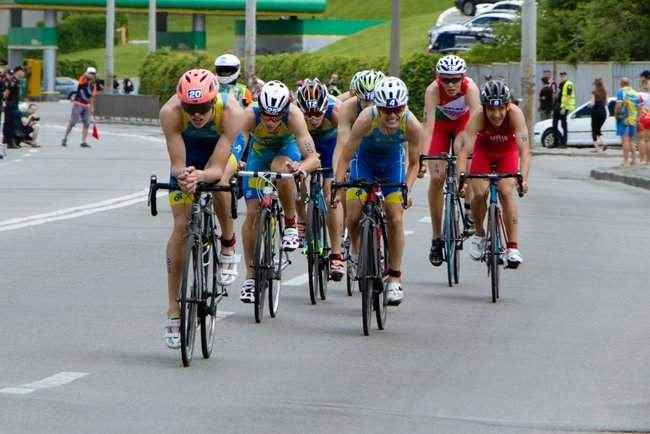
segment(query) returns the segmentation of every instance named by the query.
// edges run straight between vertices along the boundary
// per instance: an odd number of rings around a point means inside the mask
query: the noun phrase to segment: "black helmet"
[[[326,86],[322,84],[318,78],[313,79],[305,79],[299,89],[298,88],[296,102],[300,109],[305,113],[322,113],[326,110],[328,102],[328,92]]]
[[[489,80],[481,88],[481,102],[484,106],[495,107],[500,107],[505,106],[511,101],[512,97],[510,89],[503,80]]]

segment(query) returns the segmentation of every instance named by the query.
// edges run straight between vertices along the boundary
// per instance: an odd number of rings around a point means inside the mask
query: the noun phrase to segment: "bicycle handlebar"
[[[517,178],[517,186],[519,198],[524,196],[523,185],[523,177],[521,172],[511,173],[495,173],[481,174],[469,174],[461,173],[459,179],[459,191],[463,189],[465,180],[468,179],[489,179],[492,183],[502,179]]]
[[[335,208],[336,193],[339,188],[359,188],[365,190],[368,194],[371,189],[376,187],[385,188],[391,188],[396,187],[400,189],[402,196],[402,205],[405,210],[408,206],[408,186],[404,183],[388,183],[373,181],[375,182],[370,182],[364,180],[342,183],[332,182],[331,189],[330,205]]]
[[[197,184],[196,193],[207,192],[231,192],[231,215],[233,219],[237,219],[237,200],[236,196],[237,188],[237,180],[233,177],[229,182],[228,186],[217,185],[216,183],[208,183],[200,182]],[[157,183],[157,175],[151,175],[150,180],[150,186],[148,200],[148,205],[150,208],[152,216],[156,216],[158,214],[157,207],[157,190],[163,190],[174,191],[179,189],[178,185],[173,185],[169,183]]]

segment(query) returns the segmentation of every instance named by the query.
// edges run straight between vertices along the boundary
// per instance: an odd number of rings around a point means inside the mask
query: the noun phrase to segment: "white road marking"
[[[28,394],[40,389],[56,387],[69,383],[85,376],[90,375],[89,373],[77,372],[61,372],[38,381],[15,387],[11,387],[0,389],[0,393],[9,394]]]
[[[404,230],[404,235],[411,235],[415,233],[415,231],[409,230]]]
[[[6,220],[0,223],[0,232],[14,230],[46,223],[70,219],[125,207],[139,203],[145,203],[147,197],[145,191],[104,201],[77,207],[59,210],[54,212],[15,219]],[[166,192],[158,192],[157,197],[167,194]]]
[[[216,321],[220,321],[225,319],[229,316],[233,315],[234,313],[235,312],[225,311],[217,311],[216,317]]]
[[[285,286],[301,286],[308,282],[308,273],[303,273],[305,274],[300,275],[288,280],[285,282],[283,282]]]
[[[100,134],[104,136],[112,136],[119,137],[132,138],[146,140],[155,142],[159,144],[163,144],[163,137],[157,137],[144,135],[124,133],[118,133],[112,132],[104,128],[101,129]],[[49,129],[56,129],[65,130],[66,128],[65,126],[50,124],[43,125]],[[106,126],[107,124],[103,125]]]
[[[17,160],[12,160],[17,163],[19,162],[23,162],[23,159],[15,159]]]
[[[431,223],[431,217],[429,216],[425,216],[418,220],[418,222],[423,223]]]

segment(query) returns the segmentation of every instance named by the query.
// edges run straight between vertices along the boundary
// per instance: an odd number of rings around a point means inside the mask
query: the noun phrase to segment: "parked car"
[[[78,81],[69,77],[56,77],[55,82],[55,91],[67,99],[71,99],[76,92],[78,87]]]
[[[592,107],[590,102],[583,104],[567,116],[568,136],[568,145],[577,146],[591,146],[593,142],[591,134],[591,115]],[[552,125],[552,119],[537,122],[534,127],[534,139],[536,144],[550,148],[557,146],[561,140],[554,132]],[[620,145],[620,140],[616,135],[616,121],[613,114],[616,102],[616,98],[610,98],[607,105],[608,116],[602,128],[603,138],[604,143],[608,145]],[[558,128],[562,129],[559,124]]]
[[[513,22],[518,18],[513,13],[493,12],[477,16],[461,24],[456,24],[439,27],[434,27],[428,31],[429,44],[428,48],[430,52],[439,51],[454,48],[462,48],[469,47],[477,43],[487,43],[495,41],[491,33],[491,26],[496,23],[505,22]]]
[[[477,12],[480,15],[490,12],[503,12],[515,14],[520,14],[523,6],[523,0],[501,0],[493,4],[487,5],[486,9],[479,8]]]
[[[499,0],[455,0],[455,4],[458,9],[465,15],[470,16],[475,16],[477,9],[477,5],[480,3],[494,3]]]

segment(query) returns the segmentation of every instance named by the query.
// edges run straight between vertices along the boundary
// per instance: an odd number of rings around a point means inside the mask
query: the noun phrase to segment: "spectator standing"
[[[114,94],[118,94],[119,92],[119,82],[115,77],[113,80],[113,92]]]
[[[339,88],[338,89],[339,78],[338,74],[334,73],[332,73],[327,83],[327,89],[330,95],[337,97],[342,94],[341,93],[341,92]]]
[[[591,129],[594,148],[592,152],[606,151],[606,146],[603,141],[602,136],[602,127],[607,117],[607,111],[606,107],[607,103],[607,92],[605,87],[601,78],[596,78],[593,84],[592,97],[591,106],[592,104],[591,117]]]
[[[25,75],[24,70],[22,66],[17,66],[8,76],[4,83],[5,90],[3,94],[5,103],[4,108],[3,141],[9,149],[19,148],[21,147],[17,138],[16,133],[19,128],[21,129],[20,121],[21,115],[18,109],[18,105],[20,100],[20,81]]]
[[[641,82],[639,95],[642,102],[639,119],[639,136],[638,140],[639,146],[639,158],[640,164],[650,164],[650,71],[647,71],[647,76],[641,75]]]
[[[127,77],[126,76],[123,80],[123,84],[122,85],[124,94],[128,95],[134,92],[134,86],[131,80]]]
[[[80,121],[82,122],[82,138],[81,147],[86,148],[91,147],[86,143],[91,119],[94,114],[95,97],[97,92],[96,75],[96,69],[93,67],[88,67],[84,75],[79,78],[79,84],[73,102],[70,121],[68,122],[64,138],[62,140],[61,145],[67,147],[67,139],[73,127]]]
[[[550,79],[547,77],[542,77],[542,87],[539,93],[539,102],[540,120],[546,120],[552,118],[553,114],[553,110],[554,94]]]
[[[621,142],[623,150],[623,166],[627,166],[636,164],[636,152],[631,142],[636,138],[637,133],[638,111],[640,103],[639,94],[631,87],[629,78],[623,77],[620,82],[621,87],[616,94],[616,99],[615,114],[617,121],[617,135],[621,137]]]
[[[563,71],[560,74],[560,82],[558,86],[558,91],[555,100],[553,116],[553,128],[557,137],[560,137],[560,146],[566,146],[568,141],[568,136],[567,117],[569,113],[575,109],[576,105],[574,84],[567,78],[567,73]],[[558,128],[558,122],[561,123],[563,131],[561,137]]]

